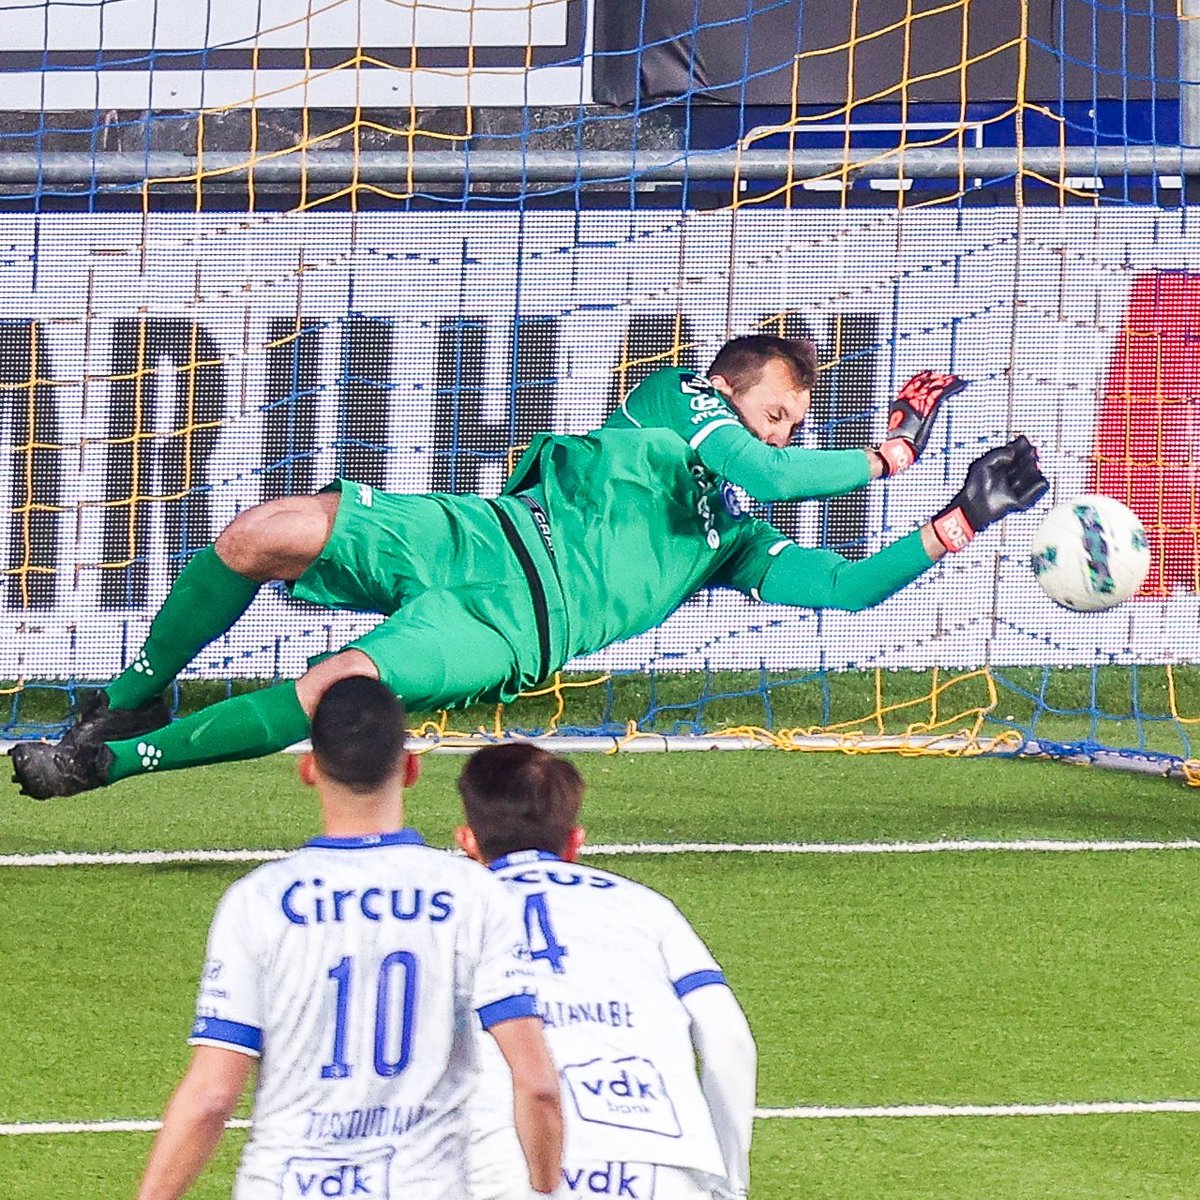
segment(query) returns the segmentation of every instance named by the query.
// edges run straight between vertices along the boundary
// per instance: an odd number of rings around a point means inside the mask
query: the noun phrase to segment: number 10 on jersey
[[[322,1079],[342,1079],[350,1077],[355,1067],[346,1057],[347,1034],[351,1022],[371,1019],[368,991],[364,997],[360,989],[374,987],[374,1039],[373,1068],[382,1077],[394,1077],[406,1069],[411,1057],[413,1028],[415,1020],[418,971],[417,959],[410,951],[398,950],[383,957],[374,980],[359,978],[364,972],[355,972],[354,956],[345,956],[327,973],[335,988],[335,1015],[331,1060],[320,1068]]]

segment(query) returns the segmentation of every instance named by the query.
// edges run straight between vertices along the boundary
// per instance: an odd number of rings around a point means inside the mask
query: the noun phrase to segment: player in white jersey
[[[755,1092],[756,1050],[747,1021],[712,954],[672,902],[637,882],[575,861],[585,833],[576,823],[584,784],[572,764],[524,742],[487,747],[471,757],[458,780],[468,823],[456,833],[460,848],[489,867],[511,890],[523,917],[545,1031],[562,1080],[567,1144],[558,1198],[607,1196],[635,1200],[682,1200],[745,1197]],[[513,1186],[519,1155],[504,1064],[484,1054],[485,1081],[472,1101],[472,1200],[510,1200],[520,1194]]]
[[[488,1030],[513,1073],[517,1125],[525,1155],[519,1169],[523,1196],[548,1194],[558,1184],[562,1129],[558,1082],[538,1017],[520,921],[504,888],[476,864],[427,847],[415,831],[403,827],[402,787],[416,779],[416,761],[404,751],[403,707],[381,683],[358,676],[334,683],[320,700],[312,725],[313,752],[301,758],[300,777],[319,791],[325,831],[291,856],[258,868],[227,890],[212,924],[191,1042],[195,1048],[189,1068],[169,1104],[139,1189],[139,1200],[172,1200],[185,1192],[212,1153],[258,1059],[259,1069],[249,1137],[234,1186],[235,1200],[461,1200],[466,1190],[467,1125],[463,1109],[477,1070],[472,1025]]]

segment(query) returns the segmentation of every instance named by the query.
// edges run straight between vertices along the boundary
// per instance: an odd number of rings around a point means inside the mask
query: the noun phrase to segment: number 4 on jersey
[[[567,947],[561,944],[556,938],[551,921],[545,893],[533,893],[526,897],[524,919],[531,960],[548,960],[554,973],[565,973],[565,968],[561,963],[568,953]]]

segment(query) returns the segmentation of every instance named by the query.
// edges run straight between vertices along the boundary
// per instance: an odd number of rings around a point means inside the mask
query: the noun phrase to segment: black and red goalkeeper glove
[[[1023,434],[1006,444],[989,451],[970,464],[963,487],[945,509],[931,519],[936,537],[948,551],[957,551],[965,547],[977,533],[1010,513],[1026,510],[1038,502],[1049,490],[1049,482],[1039,469],[1037,451]]]
[[[885,476],[890,477],[911,466],[925,448],[935,419],[942,400],[966,387],[968,382],[953,374],[940,374],[927,370],[912,377],[903,387],[889,406],[888,436],[876,449],[883,462]]]

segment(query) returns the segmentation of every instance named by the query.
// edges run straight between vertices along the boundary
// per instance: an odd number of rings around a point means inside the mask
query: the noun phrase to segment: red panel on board
[[[1140,595],[1161,596],[1176,588],[1200,591],[1200,549],[1197,526],[1197,443],[1200,438],[1200,275],[1163,271],[1134,278],[1127,313],[1114,348],[1098,413],[1093,489],[1121,500],[1136,512],[1144,524],[1152,550],[1152,568]]]

